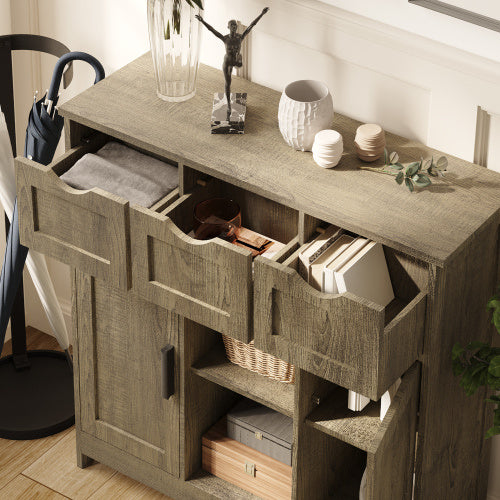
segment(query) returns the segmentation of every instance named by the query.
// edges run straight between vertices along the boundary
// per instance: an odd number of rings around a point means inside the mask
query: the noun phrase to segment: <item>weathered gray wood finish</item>
[[[310,154],[296,151],[286,145],[279,132],[277,116],[280,93],[236,77],[232,80],[234,89],[248,93],[245,134],[235,138],[222,135],[211,135],[207,125],[212,109],[213,93],[219,91],[223,78],[219,70],[200,65],[196,96],[183,103],[162,102],[157,99],[151,55],[146,54],[61,106],[61,113],[66,117],[152,152],[175,160],[323,220],[330,222],[436,264],[442,264],[452,257],[487,219],[498,212],[498,192],[500,181],[497,173],[485,169],[473,168],[468,162],[449,156],[448,177],[431,188],[411,196],[390,177],[357,169],[364,164],[358,159],[353,142],[358,122],[336,113],[332,127],[343,135],[345,152],[340,165],[334,169],[320,169]],[[388,149],[398,151],[403,162],[431,156],[438,157],[443,153],[401,137],[386,133]]]
[[[79,384],[78,419],[81,430],[175,476],[179,476],[179,369],[180,363],[179,348],[179,317],[153,304],[144,301],[133,294],[124,292],[90,276],[77,273],[77,331]],[[161,349],[169,344],[175,347],[175,393],[167,400],[162,397],[161,383]]]
[[[352,412],[346,408],[347,391],[337,389],[323,402],[308,415],[306,421],[310,426],[335,438],[367,452],[367,499],[411,499],[413,480],[420,371],[420,364],[416,363],[406,373],[390,407],[383,421],[379,418],[380,406],[372,401],[362,412]]]
[[[363,469],[367,465],[369,498],[410,498],[417,405],[419,411],[415,499],[485,498],[489,442],[482,439],[488,420],[482,393],[467,399],[451,372],[450,353],[453,342],[492,338],[484,305],[499,279],[500,176],[449,156],[449,175],[428,189],[410,194],[389,177],[361,170],[352,142],[358,122],[337,114],[333,126],[342,133],[346,150],[340,166],[329,171],[316,167],[310,154],[292,151],[282,139],[277,126],[278,92],[235,78],[234,87],[249,94],[246,133],[238,137],[211,135],[205,117],[210,117],[213,92],[220,88],[222,73],[202,65],[196,97],[184,103],[167,103],[157,99],[150,55],[145,55],[61,107],[67,121],[67,146],[78,148],[47,168],[22,159],[17,161],[22,241],[77,268],[73,290],[75,322],[75,390],[77,405],[77,457],[81,467],[96,459],[175,498],[252,498],[240,489],[201,471],[201,436],[225,413],[240,393],[294,415],[293,499],[356,498]],[[302,283],[294,269],[280,263],[311,238],[319,222],[331,223],[383,243],[397,300],[385,310],[351,295],[326,296]],[[180,188],[151,210],[139,209],[98,189],[83,194],[63,185],[57,177],[91,145],[78,146],[95,130],[179,165]],[[199,194],[210,194],[212,185],[220,195],[235,197],[247,213],[248,227],[291,245],[271,262],[257,258],[254,283],[249,253],[221,241],[197,242],[184,234],[191,229],[193,205]],[[336,413],[324,400],[334,387],[326,378],[362,393],[378,396],[409,367],[400,393],[384,422],[376,427],[361,417],[346,428],[363,427],[376,447],[334,432],[332,425],[313,423],[315,413],[323,410],[322,421],[331,423]],[[289,391],[273,391],[265,382],[219,362],[212,352],[220,348],[220,339],[210,328],[246,341],[254,334],[262,347],[298,365],[293,409]],[[164,341],[178,345],[176,395],[161,408],[152,400],[158,386],[156,353]],[[403,162],[441,154],[420,144],[387,133],[388,149],[398,151]],[[146,401],[150,429],[141,428],[138,401]],[[419,376],[411,366],[417,358],[421,364],[421,391],[417,400]],[[93,221],[108,217],[106,225]],[[252,296],[255,289],[255,322]]]
[[[386,313],[383,307],[348,293],[340,295],[327,294],[317,291],[306,283],[295,270],[261,257],[255,260],[255,343],[257,348],[273,354],[317,375],[374,399],[378,400],[389,387],[420,355],[424,328],[426,295],[420,291],[386,326]]]
[[[250,340],[251,294],[251,268],[252,264],[250,252],[220,239],[205,241],[195,240],[184,233],[169,217],[134,206],[131,211],[131,224],[133,263],[133,288],[149,300],[166,308],[218,331],[231,335],[246,343]],[[185,195],[169,207],[172,211],[182,203],[187,218],[192,218],[192,208],[196,201],[191,195]],[[203,199],[207,194],[200,194],[198,199]]]
[[[124,289],[130,287],[130,259],[128,213],[128,201],[98,188],[83,192],[72,188],[57,177],[67,170],[80,158],[88,152],[94,152],[106,142],[106,138],[99,133],[88,144],[77,146],[50,165],[45,166],[21,157],[16,158],[16,181],[18,188],[19,223],[21,243],[34,250],[41,252]]]

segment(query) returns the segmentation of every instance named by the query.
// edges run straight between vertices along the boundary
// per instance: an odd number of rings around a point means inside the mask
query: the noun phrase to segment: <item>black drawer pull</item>
[[[162,371],[161,375],[162,385],[162,396],[164,399],[168,399],[174,394],[175,390],[174,363],[174,346],[169,344],[161,349],[162,365]]]

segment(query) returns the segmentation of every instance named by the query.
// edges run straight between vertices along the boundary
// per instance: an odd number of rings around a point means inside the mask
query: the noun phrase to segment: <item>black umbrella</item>
[[[69,52],[61,57],[56,63],[50,87],[47,95],[39,101],[35,101],[30,112],[26,135],[24,155],[28,158],[45,165],[49,164],[52,160],[59,141],[63,125],[63,119],[57,112],[58,93],[65,66],[70,62],[76,60],[82,60],[92,65],[96,73],[95,84],[106,76],[100,61],[85,52]],[[6,330],[11,313],[15,296],[21,280],[28,249],[20,244],[18,221],[17,204],[16,200],[8,236],[5,256],[0,279],[0,354],[3,346]]]
[[[64,69],[69,62],[76,60],[81,60],[91,64],[96,73],[96,76],[94,84],[101,80],[105,77],[104,69],[99,61],[89,54],[82,52],[69,52],[61,57],[57,62],[54,69],[53,75],[48,94],[38,101],[34,102],[29,118],[26,134],[24,156],[45,165],[49,164],[52,160],[60,137],[63,125],[63,119],[57,112],[56,107],[58,100],[58,93],[63,74]]]

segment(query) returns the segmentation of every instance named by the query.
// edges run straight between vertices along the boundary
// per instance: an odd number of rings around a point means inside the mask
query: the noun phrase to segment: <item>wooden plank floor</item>
[[[75,443],[75,429],[71,428],[53,436],[37,440],[23,441],[15,441],[0,439],[0,500],[48,500],[71,499],[110,500],[108,499],[133,500],[160,499],[169,500],[167,497],[101,464],[96,463],[85,469],[80,469],[76,466]],[[60,349],[54,338],[31,327],[27,328],[28,345],[30,349]],[[10,342],[6,342],[2,355],[10,354],[11,350]]]

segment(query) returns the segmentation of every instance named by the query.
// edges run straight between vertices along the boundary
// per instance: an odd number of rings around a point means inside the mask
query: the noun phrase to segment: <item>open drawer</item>
[[[219,332],[224,333],[243,342],[250,342],[253,305],[252,255],[250,251],[234,245],[219,238],[203,241],[197,240],[188,235],[192,229],[194,207],[201,201],[213,197],[228,197],[237,202],[241,209],[242,225],[283,243],[287,243],[295,238],[297,233],[298,215],[296,211],[255,194],[212,178],[204,187],[195,186],[192,191],[182,196],[161,213],[154,213],[150,210],[135,206],[131,206],[131,236],[133,260],[133,289],[148,300]]]
[[[127,289],[130,285],[129,275],[130,255],[128,240],[128,201],[120,197],[96,188],[85,191],[74,189],[58,178],[86,153],[95,152],[110,139],[101,134],[94,134],[88,143],[71,149],[54,162],[46,166],[22,157],[16,158],[16,176],[19,211],[20,238],[23,245],[75,267],[87,274],[94,276],[123,289]]]
[[[386,257],[396,298],[386,308],[347,292],[342,294],[329,294],[318,291],[305,282],[297,271],[298,257],[282,264],[259,258],[255,262],[255,289],[254,324],[255,346],[322,378],[376,400],[409,368],[418,357],[421,351],[425,320],[426,294],[423,290],[427,272],[426,265],[385,248]]]

